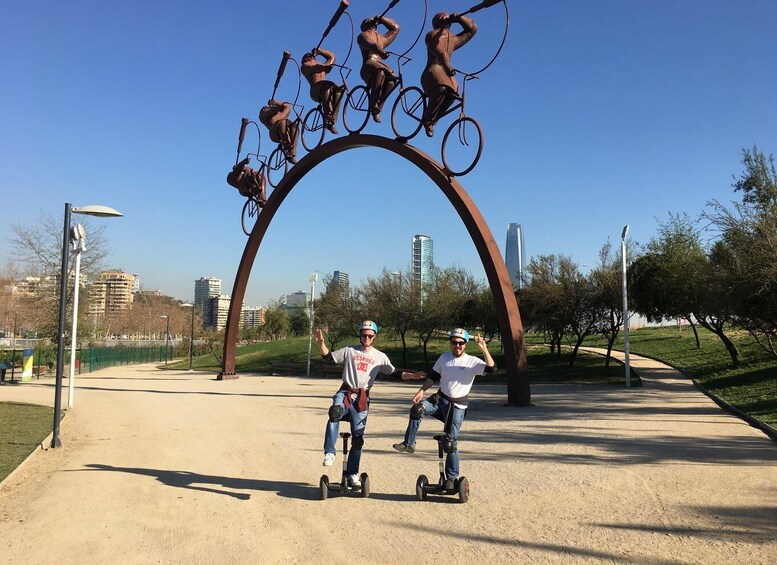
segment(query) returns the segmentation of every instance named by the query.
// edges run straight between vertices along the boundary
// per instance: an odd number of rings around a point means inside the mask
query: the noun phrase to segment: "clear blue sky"
[[[0,190],[3,196],[0,261],[8,259],[9,222],[33,221],[40,209],[60,218],[65,203],[110,205],[126,216],[104,221],[112,252],[109,267],[141,274],[143,287],[191,300],[195,278],[217,276],[229,294],[246,239],[238,223],[243,199],[224,180],[234,160],[240,117],[254,118],[271,93],[281,52],[288,49],[297,58],[316,45],[337,4],[335,0],[288,0],[282,3],[202,0],[128,3],[28,1],[11,0],[0,7]],[[595,265],[598,250],[608,237],[616,242],[626,222],[635,241],[646,242],[669,211],[697,214],[709,199],[733,200],[732,177],[741,171],[740,150],[755,143],[766,153],[777,153],[777,3],[772,0],[658,0],[654,2],[510,0],[511,29],[502,57],[468,89],[468,112],[482,124],[487,139],[481,164],[461,182],[479,207],[501,247],[509,221],[524,224],[527,254],[568,254],[585,268]],[[331,158],[297,185],[278,212],[256,260],[245,302],[252,306],[307,287],[310,272],[346,271],[355,283],[382,270],[408,267],[411,237],[418,232],[433,237],[437,265],[460,264],[484,279],[482,266],[462,224],[439,190],[399,157],[372,149],[358,149]],[[469,71],[483,65],[496,49],[504,22],[500,6],[476,14],[480,33],[454,56],[454,65]],[[421,26],[420,0],[402,0],[392,13],[404,27],[394,47],[405,50]],[[355,22],[382,11],[389,1],[350,0]],[[323,44],[343,56],[351,29],[344,19]],[[476,1],[430,0],[430,11],[462,11]],[[287,71],[278,96],[290,98],[296,90],[296,76]],[[425,56],[419,44],[408,74],[416,84]],[[441,134],[431,142],[416,137],[419,147],[438,159]],[[388,118],[381,126],[368,125],[367,133],[391,135]],[[304,83],[300,101],[310,108]],[[358,74],[357,52],[349,62]]]

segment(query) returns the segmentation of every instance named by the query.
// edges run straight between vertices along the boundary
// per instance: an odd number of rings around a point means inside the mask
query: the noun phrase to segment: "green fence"
[[[173,348],[160,346],[158,347],[109,347],[82,349],[78,353],[78,373],[95,371],[101,369],[114,366],[160,362],[172,360]]]
[[[147,363],[164,363],[166,359],[172,361],[174,352],[173,347],[158,346],[152,347],[102,347],[78,349],[76,353],[76,361],[75,366],[76,374],[86,373],[113,366]],[[33,347],[33,375],[37,378],[55,375],[56,355],[56,346]],[[2,352],[2,357],[10,363],[13,362],[16,367],[15,371],[7,370],[6,378],[10,380],[13,374],[15,380],[21,379],[21,371],[22,349],[10,350]],[[63,376],[69,375],[70,357],[70,351],[69,347],[64,351],[63,370]]]

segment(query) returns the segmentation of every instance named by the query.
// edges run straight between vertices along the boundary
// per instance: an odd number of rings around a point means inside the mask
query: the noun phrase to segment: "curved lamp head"
[[[629,225],[625,225],[622,232],[621,239],[624,240],[625,240],[629,230]]]
[[[123,214],[112,208],[101,205],[86,205],[88,206],[75,207],[71,208],[73,213],[101,217],[122,217]]]

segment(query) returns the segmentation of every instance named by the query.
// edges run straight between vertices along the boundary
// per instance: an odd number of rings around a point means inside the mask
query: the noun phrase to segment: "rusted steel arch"
[[[492,234],[476,205],[456,179],[447,175],[439,164],[415,147],[381,136],[358,134],[339,137],[322,145],[306,155],[289,171],[271,194],[259,215],[255,226],[247,242],[236,276],[227,320],[221,372],[217,379],[237,378],[235,371],[235,356],[241,310],[250,273],[261,242],[275,214],[286,197],[297,183],[318,164],[341,152],[360,147],[376,147],[390,151],[408,160],[427,175],[442,191],[456,210],[466,227],[480,256],[494,299],[502,337],[507,375],[508,404],[516,406],[528,406],[531,400],[523,329],[517,302],[508,272]]]

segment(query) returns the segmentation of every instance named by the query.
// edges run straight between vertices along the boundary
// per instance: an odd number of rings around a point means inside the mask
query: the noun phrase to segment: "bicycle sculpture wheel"
[[[288,169],[288,163],[282,147],[278,146],[271,153],[267,163],[267,181],[274,189],[286,173]]]
[[[483,132],[478,122],[469,116],[462,116],[453,122],[446,131],[442,143],[442,162],[447,172],[453,176],[462,176],[468,174],[477,164],[481,156],[483,147]]]
[[[249,197],[245,203],[242,210],[241,219],[242,228],[246,236],[250,236],[252,230],[258,217],[259,207],[256,197]]]
[[[426,109],[426,98],[423,92],[419,87],[412,86],[401,90],[393,105],[391,115],[391,122],[392,128],[398,140],[402,141],[406,141],[413,138],[420,130],[423,123],[422,119]]]
[[[304,119],[301,135],[303,145],[307,151],[311,151],[315,149],[322,143],[325,133],[323,112],[320,105],[315,108],[311,109],[306,115]]]
[[[350,91],[347,96],[343,109],[343,122],[348,132],[352,134],[359,133],[365,128],[370,114],[369,109],[369,95],[365,86],[359,85]]]

